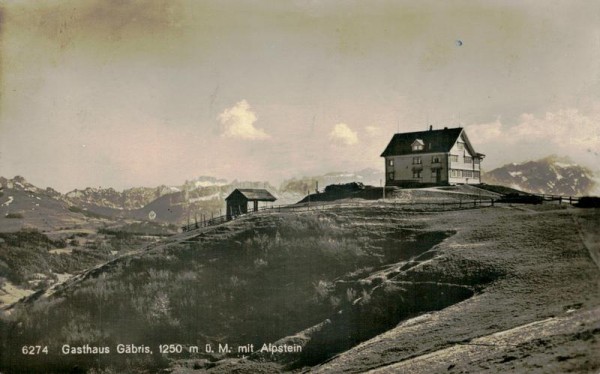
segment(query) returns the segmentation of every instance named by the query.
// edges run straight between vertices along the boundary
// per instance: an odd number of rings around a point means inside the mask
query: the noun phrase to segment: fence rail
[[[480,198],[460,200],[433,201],[427,202],[403,202],[392,199],[384,200],[377,200],[377,202],[395,207],[401,207],[409,211],[426,211],[430,212],[481,208],[492,207],[498,204],[538,204],[546,202],[558,202],[558,204],[567,203],[573,205],[579,203],[579,197],[541,194],[533,194],[522,196],[506,196],[500,199],[488,198]],[[260,207],[258,211],[252,211],[247,213],[235,215],[233,219],[244,216],[261,213],[282,212],[296,212],[342,208],[358,207],[373,203],[373,200],[360,200],[348,202],[323,201],[299,203],[287,205],[273,205]],[[183,231],[188,231],[212,226],[228,222],[226,214],[208,219],[203,216],[194,222],[181,227]]]
[[[481,198],[483,199],[476,199],[453,201],[429,202],[401,202],[390,200],[380,200],[376,202],[397,207],[413,208],[412,210],[438,211],[464,209],[480,208],[494,206],[498,200]],[[263,213],[290,212],[301,212],[356,207],[360,207],[373,202],[373,200],[369,201],[360,200],[339,203],[334,201],[324,202],[309,202],[286,205],[278,205],[266,206],[259,208],[259,210],[233,216],[233,220],[239,217]],[[227,216],[223,215],[209,219],[206,219],[202,216],[200,220],[188,224],[181,227],[183,231],[188,231],[217,225],[228,221]]]
[[[579,201],[579,197],[573,196],[550,195],[543,194],[539,195],[540,194],[535,194],[535,196],[539,196],[540,197],[545,201],[558,201],[560,205],[564,202],[568,203],[572,205],[577,204]]]

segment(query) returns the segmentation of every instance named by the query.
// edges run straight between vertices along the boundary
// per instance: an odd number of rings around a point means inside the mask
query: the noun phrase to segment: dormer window
[[[412,144],[412,151],[420,151],[424,149],[424,144],[423,140],[419,139],[416,139]]]

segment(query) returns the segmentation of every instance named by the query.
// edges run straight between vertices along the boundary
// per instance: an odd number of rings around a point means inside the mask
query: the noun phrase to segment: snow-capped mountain
[[[314,192],[317,182],[320,190],[324,189],[328,185],[355,182],[360,182],[366,185],[371,185],[378,186],[383,176],[383,172],[379,170],[371,168],[367,168],[356,172],[331,172],[323,175],[290,179],[283,182],[280,188],[280,192],[295,192],[303,196],[309,191]]]
[[[483,182],[489,184],[498,184],[533,193],[548,194],[570,196],[579,196],[588,195],[594,192],[596,185],[593,172],[586,168],[576,164],[568,158],[553,155],[539,160],[520,163],[514,163],[506,165],[488,172],[483,175]]]
[[[179,188],[191,190],[199,188],[218,186],[223,186],[228,184],[228,181],[225,179],[221,179],[209,176],[201,176],[190,181],[186,181],[182,187],[177,187]]]
[[[160,222],[180,224],[196,214],[207,217],[223,214],[224,200],[234,188],[266,188],[275,193],[277,189],[266,182],[235,181],[231,182],[213,177],[200,177],[186,182],[181,186],[136,187],[120,191],[110,188],[87,188],[74,190],[64,194],[49,188],[44,190],[33,185],[20,176],[9,179],[0,177],[0,218],[10,214],[19,218],[9,221],[14,227],[28,225],[30,221],[54,217],[45,224],[53,227],[63,222],[53,218],[62,217],[72,220],[86,216],[114,220],[126,219],[143,220],[152,220]],[[285,199],[287,195],[277,201],[282,205],[298,201],[303,196],[295,196]],[[36,223],[30,225],[35,227],[45,227]]]
[[[163,185],[155,188],[141,187],[135,187],[119,192],[112,188],[93,188],[89,187],[81,190],[77,189],[67,193],[63,196],[67,201],[75,205],[96,205],[109,208],[118,209],[139,209],[156,199],[167,194],[180,191],[180,189]]]
[[[192,196],[188,199],[207,199],[202,192],[202,190],[210,187],[220,187],[229,185],[227,180],[214,178],[209,176],[202,176],[190,181],[185,181],[183,185],[177,186],[169,186],[163,185],[156,187],[136,187],[124,190],[120,192],[112,188],[94,188],[76,189],[65,194],[64,198],[73,205],[84,206],[94,205],[106,208],[125,210],[131,210],[140,209],[146,206],[152,202],[166,195],[173,194],[182,194],[186,196],[192,191]]]
[[[85,217],[70,210],[67,202],[63,201],[60,193],[51,188],[43,189],[35,186],[19,175],[11,179],[0,177],[0,228],[4,231],[17,231],[24,228],[36,228],[42,230],[49,230],[70,225],[78,224],[84,221]]]

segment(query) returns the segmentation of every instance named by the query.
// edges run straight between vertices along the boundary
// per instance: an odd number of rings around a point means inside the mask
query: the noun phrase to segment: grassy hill
[[[133,372],[169,368],[177,372],[210,371],[275,372],[302,367],[324,372],[361,372],[384,365],[390,365],[478,338],[550,317],[570,314],[576,319],[600,305],[598,270],[581,238],[599,219],[596,213],[563,206],[503,207],[433,213],[411,213],[393,204],[374,202],[352,207],[295,213],[268,213],[251,216],[222,225],[172,237],[138,253],[118,258],[16,306],[0,322],[1,345],[0,370],[23,369],[63,372],[74,368]],[[599,369],[600,363],[594,359],[595,340],[588,339],[599,319],[571,334],[573,362]],[[60,348],[65,344],[77,347],[87,344],[111,349],[106,355],[63,355]],[[300,352],[268,354],[257,352],[264,343],[302,347]],[[25,357],[17,351],[25,344],[49,346],[48,356]],[[116,351],[118,343],[149,347],[152,353],[122,355]],[[182,353],[160,353],[160,344],[182,344]],[[255,345],[254,353],[238,352],[238,346]],[[218,344],[227,344],[233,352],[217,352]],[[504,351],[491,358],[502,362]],[[213,352],[205,352],[206,343],[215,348]],[[556,367],[564,370],[570,358]]]

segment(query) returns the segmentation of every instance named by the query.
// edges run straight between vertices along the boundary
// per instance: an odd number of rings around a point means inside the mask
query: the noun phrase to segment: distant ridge
[[[597,186],[595,181],[593,172],[589,169],[576,164],[567,157],[560,157],[555,155],[551,155],[542,159],[520,163],[511,163],[487,172],[483,176],[483,182],[490,184],[498,184],[503,185],[527,192],[533,193],[572,196],[580,196],[592,194]]]

